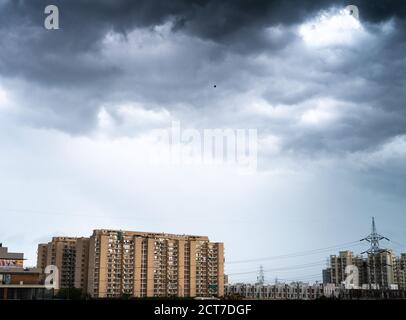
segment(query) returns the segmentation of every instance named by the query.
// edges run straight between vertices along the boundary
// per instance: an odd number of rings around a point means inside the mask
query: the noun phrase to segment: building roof
[[[28,268],[10,267],[4,267],[0,268],[0,274],[5,274],[3,273],[12,274],[40,274],[42,273],[42,269],[40,268]]]
[[[2,247],[1,245],[0,250],[0,259],[17,260],[23,260],[24,258],[24,254],[22,253],[16,253],[8,252],[8,248],[6,247]]]
[[[120,232],[125,236],[130,236],[135,237],[137,236],[151,238],[164,238],[175,239],[180,240],[178,239],[198,240],[207,241],[209,240],[207,236],[190,235],[182,234],[173,234],[165,233],[149,232],[129,231],[119,230],[98,229],[94,230],[93,235],[102,234],[116,233],[120,233]]]

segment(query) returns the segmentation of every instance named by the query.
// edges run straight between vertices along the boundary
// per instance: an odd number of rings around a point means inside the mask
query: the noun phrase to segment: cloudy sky
[[[254,280],[260,263],[265,266],[267,278],[317,280],[327,257],[345,246],[359,254],[367,246],[354,242],[368,234],[371,217],[375,215],[379,231],[397,242],[385,244],[399,252],[406,241],[406,18],[406,3],[402,1],[297,1],[133,0],[54,0],[60,11],[60,30],[46,30],[44,9],[51,2],[39,0],[0,0],[0,240],[13,251],[24,251],[30,265],[35,264],[36,245],[56,235],[86,236],[95,228],[108,228],[208,235],[212,240],[225,242],[226,261],[255,260],[247,263],[230,263],[227,267],[231,280]],[[258,130],[258,164],[256,172],[244,174],[232,166],[154,164],[144,161],[147,150],[162,148],[151,136],[154,129],[168,128],[176,120],[185,128],[253,128]],[[326,247],[333,249],[277,260],[264,258]],[[359,20],[343,8],[355,4],[359,10]]]

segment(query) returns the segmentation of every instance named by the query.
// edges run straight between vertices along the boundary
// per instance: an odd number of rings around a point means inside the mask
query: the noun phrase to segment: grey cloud
[[[299,5],[280,0],[274,1],[212,1],[208,0],[184,1],[180,0],[170,1],[157,0],[153,1],[131,1],[127,0],[94,2],[81,0],[61,1],[53,1],[60,8],[61,18],[61,30],[57,32],[48,32],[43,29],[44,7],[49,4],[47,0],[26,1],[9,1],[4,5],[0,14],[2,37],[6,32],[15,36],[11,39],[5,38],[2,44],[7,48],[11,44],[25,54],[29,53],[34,63],[57,62],[61,63],[60,70],[54,65],[55,71],[64,71],[63,60],[69,60],[82,52],[97,51],[100,41],[110,29],[125,35],[136,27],[152,27],[163,23],[169,19],[175,19],[174,31],[179,31],[210,40],[237,50],[252,51],[271,47],[269,43],[265,44],[263,36],[263,29],[269,26],[295,24],[321,9],[334,4],[342,6],[341,1],[302,1]],[[12,73],[12,69],[27,70],[27,76],[31,76],[30,71],[41,80],[40,71],[26,65],[19,69],[24,56],[6,51],[0,59],[8,62],[0,64],[0,71]],[[72,70],[79,71],[79,67],[74,59],[71,64]],[[273,44],[277,49],[286,42],[281,41]],[[14,58],[6,59],[6,55],[10,55]],[[75,81],[84,78],[78,76]]]
[[[351,4],[358,6],[360,10],[360,14],[363,19],[372,22],[381,22],[391,18],[395,18],[404,19],[406,16],[406,4],[403,0],[380,1],[354,0]]]
[[[0,73],[8,75],[20,74],[25,77],[51,85],[57,83],[76,85],[88,81],[98,81],[102,76],[109,77],[112,70],[108,66],[98,65],[98,72],[92,68],[92,61],[85,61],[83,55],[88,53],[97,55],[100,46],[100,42],[109,30],[125,34],[137,27],[147,28],[162,24],[170,19],[175,20],[174,31],[182,32],[216,42],[226,49],[231,48],[242,51],[253,51],[266,48],[270,49],[271,45],[277,48],[286,44],[287,37],[272,44],[264,39],[263,27],[301,20],[304,10],[319,8],[311,1],[306,1],[298,10],[296,5],[290,8],[282,2],[258,1],[253,2],[239,1],[228,1],[224,2],[212,1],[101,1],[95,2],[79,0],[54,2],[60,9],[61,31],[49,32],[43,28],[44,10],[49,1],[44,0],[32,1],[10,1],[4,5],[0,14],[0,23],[1,45],[7,50],[2,50],[0,58]]]
[[[205,119],[213,125],[239,125],[234,113],[227,113],[228,104],[242,107],[232,98],[250,92],[274,105],[285,105],[292,108],[292,112],[302,112],[298,105],[307,101],[328,98],[359,105],[359,110],[346,114],[341,112],[338,122],[324,128],[308,128],[298,127],[295,119],[279,120],[252,116],[250,125],[258,127],[263,134],[271,133],[284,136],[287,150],[295,150],[309,154],[315,152],[343,152],[374,147],[391,137],[405,133],[406,112],[404,108],[405,94],[404,58],[405,46],[403,35],[404,4],[400,1],[375,4],[371,1],[355,1],[365,26],[377,39],[373,44],[363,43],[350,49],[335,52],[342,58],[341,64],[325,62],[315,53],[305,49],[292,28],[309,18],[321,9],[327,9],[331,6],[344,7],[346,3],[339,1],[305,1],[294,5],[286,1],[103,1],[96,2],[75,0],[53,2],[60,7],[62,29],[58,31],[43,30],[43,10],[48,1],[8,1],[2,8],[0,30],[2,49],[0,53],[0,74],[6,78],[14,78],[19,85],[12,87],[19,98],[19,104],[25,108],[24,121],[35,126],[54,127],[68,132],[81,133],[95,126],[96,115],[101,105],[134,101],[139,102],[147,108],[168,108],[179,115]],[[142,34],[157,33],[151,28],[173,20],[172,30],[165,40],[174,43],[170,52],[157,50],[146,57],[142,48],[149,44],[131,42],[131,31],[137,28]],[[131,50],[132,44],[141,46],[135,54],[107,50],[102,41],[110,30],[122,34],[122,42],[118,50]],[[390,36],[383,34],[377,24],[394,17],[396,31]],[[266,35],[269,27],[280,28],[280,34]],[[262,55],[272,62],[268,65],[255,60]],[[364,84],[356,85],[357,78]]]

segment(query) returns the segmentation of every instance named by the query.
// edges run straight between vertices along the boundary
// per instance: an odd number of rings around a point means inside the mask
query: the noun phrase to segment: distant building
[[[225,286],[225,292],[226,296],[233,298],[268,300],[290,300],[294,299],[303,300],[312,300],[320,298],[324,296],[323,285],[318,283],[312,284],[300,282],[291,282],[293,283],[259,284],[252,284],[244,283],[230,284]]]
[[[327,269],[322,270],[322,274],[323,284],[327,284],[332,283],[331,276],[332,271],[331,268],[327,268]]]
[[[395,283],[398,284],[400,290],[406,290],[406,253],[402,253],[399,257],[395,258],[394,265],[394,273]]]
[[[364,284],[368,284],[369,282],[368,263],[368,261],[361,256],[358,255],[353,257],[352,262],[358,269],[358,277],[359,281],[358,286],[360,286],[360,287]]]
[[[23,267],[24,255],[23,253],[14,253],[8,252],[8,248],[7,247],[3,247],[1,243],[0,245],[0,268],[7,267],[14,267],[21,268]]]
[[[345,272],[347,266],[353,265],[357,267],[358,271],[358,280],[357,287],[370,288],[393,288],[399,285],[399,289],[406,289],[405,277],[406,267],[406,254],[401,254],[401,257],[397,258],[391,250],[382,250],[381,252],[373,253],[369,253],[367,257],[359,256],[354,256],[353,252],[349,251],[342,251],[337,255],[331,255],[329,261],[329,268],[322,270],[323,278],[323,284],[333,284],[336,286],[342,286],[347,276]]]
[[[366,288],[362,289],[346,289],[342,286],[337,286],[334,284],[326,284],[316,283],[312,284],[300,282],[293,282],[291,283],[285,283],[265,284],[261,285],[257,284],[242,283],[230,284],[225,286],[225,294],[227,298],[236,299],[280,300],[304,300],[327,299],[406,299],[406,291],[393,288],[389,288],[376,290],[371,290]]]
[[[369,279],[367,283],[375,285],[382,288],[387,288],[395,284],[395,257],[391,251],[384,251],[378,253],[372,254],[368,254],[367,262],[368,274]]]
[[[329,283],[332,283],[336,285],[341,285],[346,278],[346,275],[345,270],[348,265],[353,265],[353,253],[350,251],[342,251],[337,255],[331,255],[330,258],[331,282]]]

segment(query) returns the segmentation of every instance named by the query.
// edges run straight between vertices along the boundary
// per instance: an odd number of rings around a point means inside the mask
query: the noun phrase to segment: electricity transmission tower
[[[257,279],[257,283],[261,285],[263,285],[265,281],[265,279],[263,267],[261,264],[260,267]]]
[[[382,249],[380,248],[379,243],[380,240],[385,240],[390,241],[388,238],[377,233],[376,228],[374,217],[372,217],[372,232],[366,237],[360,240],[361,241],[366,241],[370,243],[370,248],[367,250],[361,253],[362,254],[366,253],[369,254],[374,254],[383,252],[388,250]]]

